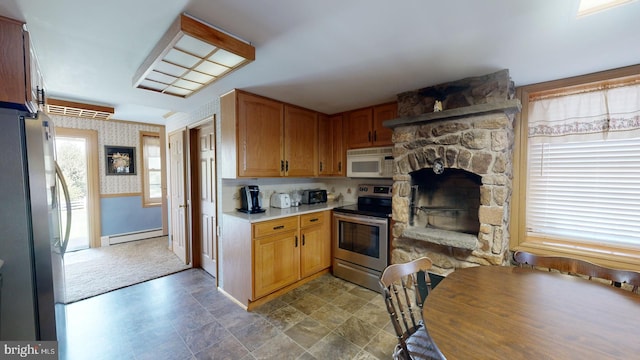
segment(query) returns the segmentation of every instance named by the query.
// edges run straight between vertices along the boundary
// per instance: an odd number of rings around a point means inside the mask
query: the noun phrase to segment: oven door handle
[[[346,215],[341,213],[339,214],[334,213],[334,219],[340,221],[340,220],[344,221],[364,224],[369,225],[386,225],[389,219],[383,218],[379,218],[370,216],[362,215]]]

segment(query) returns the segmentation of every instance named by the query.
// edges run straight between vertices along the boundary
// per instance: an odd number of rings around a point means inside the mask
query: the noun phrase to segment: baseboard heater
[[[125,242],[127,242],[155,237],[163,236],[163,232],[161,228],[157,229],[153,229],[136,232],[125,233],[119,234],[110,235],[101,237],[101,246],[107,246]]]

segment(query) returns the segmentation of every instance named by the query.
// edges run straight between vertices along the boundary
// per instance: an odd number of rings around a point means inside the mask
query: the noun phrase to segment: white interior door
[[[216,191],[215,132],[214,124],[212,123],[197,130],[197,138],[198,154],[197,156],[199,177],[198,182],[199,189],[200,227],[199,239],[200,237],[200,262],[203,269],[215,277],[217,277],[217,268],[216,263],[217,259],[216,210]]]
[[[169,135],[170,166],[171,226],[172,251],[187,265],[190,261],[188,254],[189,248],[187,230],[187,201],[185,189],[185,159],[186,155],[185,148],[185,131],[179,131]]]

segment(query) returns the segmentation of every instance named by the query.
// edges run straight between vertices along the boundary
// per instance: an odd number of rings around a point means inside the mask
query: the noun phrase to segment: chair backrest
[[[640,272],[610,268],[592,263],[588,261],[579,259],[566,257],[537,255],[531,253],[520,251],[514,252],[514,259],[520,266],[527,265],[534,267],[542,267],[550,270],[554,269],[564,273],[587,276],[589,279],[594,278],[598,278],[610,281],[612,285],[619,286],[624,283],[629,284],[632,288],[633,292],[638,293],[638,289],[640,284]]]
[[[407,263],[389,265],[383,272],[380,278],[380,283],[388,312],[397,335],[399,344],[404,349],[405,355],[409,353],[407,349],[406,340],[420,328],[424,323],[422,315],[422,310],[425,297],[431,289],[431,282],[427,270],[431,268],[432,262],[429,258],[423,257]]]

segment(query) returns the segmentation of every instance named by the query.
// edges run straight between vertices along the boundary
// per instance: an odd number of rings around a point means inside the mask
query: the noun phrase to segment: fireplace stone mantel
[[[506,115],[518,113],[521,109],[521,103],[519,99],[511,99],[490,103],[480,104],[446,110],[438,112],[433,112],[422,114],[415,116],[403,117],[384,121],[383,125],[388,128],[393,128],[405,126],[417,125],[437,120],[452,119],[495,113],[504,112]]]

